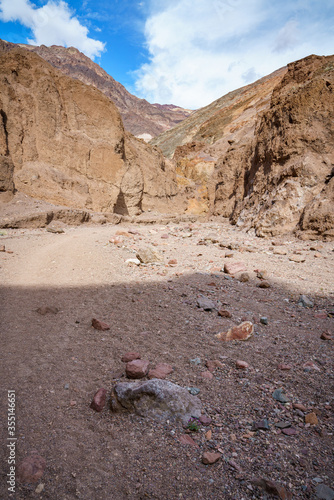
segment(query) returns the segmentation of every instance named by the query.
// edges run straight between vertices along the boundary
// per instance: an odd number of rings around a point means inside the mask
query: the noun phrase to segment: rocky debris
[[[263,419],[263,420],[257,422],[253,422],[252,429],[251,429],[252,431],[263,430],[270,430],[270,428],[269,423],[267,419]]]
[[[137,259],[130,258],[126,260],[125,263],[130,266],[133,265],[139,266],[141,263],[142,262],[138,259]]]
[[[6,252],[5,245],[1,245],[0,248],[0,252]]]
[[[49,225],[46,229],[46,231],[55,234],[64,234],[65,232],[63,228],[59,227],[57,227]]]
[[[307,424],[314,425],[318,425],[318,419],[316,413],[312,412],[306,415],[305,416],[305,423]]]
[[[278,369],[282,370],[283,371],[288,371],[292,369],[292,366],[288,364],[284,364],[282,363],[278,365]]]
[[[46,462],[44,458],[39,455],[37,451],[33,450],[30,454],[23,459],[18,466],[18,478],[23,484],[30,483],[34,483],[38,482],[43,475],[46,467]]]
[[[291,261],[297,263],[301,263],[305,262],[306,259],[305,256],[300,255],[296,254],[297,255],[292,255],[289,257],[289,261]]]
[[[277,389],[273,392],[272,396],[275,400],[280,402],[281,403],[285,403],[289,402],[289,400],[285,395],[282,390],[283,389]]]
[[[268,325],[268,318],[266,317],[260,317],[260,323],[264,325]]]
[[[243,262],[229,262],[224,264],[224,272],[230,275],[234,275],[240,273],[246,272],[248,270]]]
[[[179,440],[181,444],[190,445],[198,448],[200,446],[188,435],[190,434],[184,434],[179,437]]]
[[[253,479],[252,482],[254,485],[262,489],[268,493],[269,494],[279,498],[281,500],[292,500],[292,494],[283,486],[271,480],[264,478],[261,478],[257,479]]]
[[[173,372],[173,367],[170,365],[166,363],[158,363],[154,369],[149,370],[148,374],[148,378],[150,379],[155,378],[160,379],[164,379],[170,374]]]
[[[314,303],[310,298],[305,295],[300,295],[298,302],[298,305],[307,308],[312,308],[314,307]]]
[[[213,379],[213,375],[211,371],[207,370],[208,371],[204,371],[200,373],[200,376],[203,378],[201,379],[207,380],[211,380]]]
[[[236,368],[239,369],[243,369],[241,370],[247,369],[249,368],[249,364],[246,362],[241,360],[237,360],[236,363]]]
[[[211,465],[215,463],[221,458],[221,454],[216,452],[204,452],[202,456],[202,463],[206,465]]]
[[[127,352],[129,353],[125,353],[122,357],[121,360],[123,363],[127,363],[138,359],[141,359],[141,354],[137,352]]]
[[[222,309],[218,311],[218,315],[222,317],[229,318],[233,317],[232,316],[231,312],[227,310]]]
[[[197,307],[204,309],[206,311],[211,311],[216,309],[216,304],[210,299],[206,297],[201,295],[201,296],[197,298]]]
[[[111,406],[114,411],[125,409],[136,412],[137,414],[150,417],[159,420],[175,419],[180,420],[186,425],[189,420],[193,417],[201,417],[201,402],[198,397],[190,395],[187,389],[179,386],[169,381],[156,379],[142,382],[142,381],[135,382],[120,383],[115,386]]]
[[[123,243],[123,238],[120,236],[114,236],[109,239],[109,243],[116,245],[119,245]]]
[[[308,372],[311,371],[315,371],[319,372],[321,371],[319,367],[312,361],[308,361],[304,363],[303,366],[304,371]]]
[[[242,282],[247,282],[251,279],[250,278],[249,274],[244,272],[243,274],[242,272],[239,278],[239,281]]]
[[[271,284],[267,281],[262,281],[256,286],[260,287],[258,288],[267,289],[271,287]]]
[[[105,331],[110,330],[110,326],[107,324],[95,318],[93,318],[92,321],[92,325],[94,329],[101,331]]]
[[[163,259],[162,255],[157,251],[151,248],[142,248],[144,249],[140,249],[137,253],[136,256],[139,261],[144,264],[149,264],[159,262],[161,262]]]
[[[102,411],[105,405],[107,392],[105,388],[100,388],[95,394],[93,399],[90,405],[90,408],[94,409],[95,411],[100,412]]]
[[[254,328],[253,324],[249,321],[245,321],[237,326],[232,327],[226,332],[222,332],[216,335],[216,338],[220,340],[227,341],[237,340],[242,341],[248,340],[249,338],[253,336]]]
[[[199,417],[199,421],[203,426],[207,426],[211,425],[212,421],[212,419],[206,415],[202,415]]]
[[[49,314],[56,314],[60,311],[59,310],[57,307],[51,306],[43,306],[36,309],[36,311],[37,313],[44,316],[44,315]]]
[[[126,364],[126,374],[128,378],[135,379],[140,379],[146,376],[148,372],[149,366],[149,361],[146,360],[136,359],[132,361],[131,361]]]
[[[323,340],[332,340],[332,338],[331,334],[327,333],[328,332],[323,332],[320,337]]]
[[[297,434],[297,432],[296,428],[295,428],[291,426],[292,427],[283,428],[281,432],[285,435],[289,436],[293,436]]]
[[[328,487],[328,486],[324,484],[320,484],[316,486],[315,490],[316,498],[320,500],[334,500],[334,490]]]

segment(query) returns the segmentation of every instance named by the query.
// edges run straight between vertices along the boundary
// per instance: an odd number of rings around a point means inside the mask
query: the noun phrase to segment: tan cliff
[[[181,209],[174,204],[177,197],[177,188],[173,166],[155,149],[124,130],[120,114],[113,102],[97,89],[64,75],[36,54],[21,48],[16,48],[2,54],[0,58],[0,192],[2,201],[8,201],[15,189],[32,197],[61,205],[98,211],[133,215],[153,207],[164,212],[171,212]]]

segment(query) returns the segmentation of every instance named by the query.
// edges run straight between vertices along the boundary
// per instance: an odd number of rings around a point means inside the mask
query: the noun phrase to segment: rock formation
[[[165,160],[160,152],[124,131],[120,114],[113,102],[98,90],[79,81],[65,76],[37,55],[22,48],[15,48],[1,54],[0,62],[0,195],[9,198],[16,189],[34,198],[71,207],[133,215],[152,207],[165,212],[172,211],[177,189],[173,167]]]
[[[148,140],[160,134],[173,127],[190,115],[191,111],[172,105],[151,104],[144,99],[140,99],[127,91],[124,86],[115,80],[98,65],[74,47],[67,48],[55,45],[48,47],[44,45],[40,46],[36,46],[21,44],[14,44],[0,40],[0,51],[8,51],[19,46],[37,54],[63,73],[84,83],[96,87],[114,102],[121,114],[125,129],[138,137]]]

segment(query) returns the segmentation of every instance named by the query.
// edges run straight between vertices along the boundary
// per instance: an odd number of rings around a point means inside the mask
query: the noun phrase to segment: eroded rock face
[[[189,394],[188,390],[166,380],[154,379],[148,381],[126,382],[117,384],[114,388],[114,396],[112,397],[111,406],[114,411],[125,410],[133,411],[140,415],[149,417],[160,420],[174,419],[181,420],[186,424],[191,417],[200,417],[201,413],[201,401],[196,397]]]
[[[120,115],[115,105],[97,89],[63,75],[38,56],[22,48],[16,48],[0,56],[0,91],[1,97],[0,110],[1,118],[0,123],[1,171],[0,182],[2,191],[13,192],[13,181],[16,189],[35,198],[66,206],[133,215],[152,207],[166,211],[173,211],[172,204],[177,192],[173,168],[157,150],[125,132]]]

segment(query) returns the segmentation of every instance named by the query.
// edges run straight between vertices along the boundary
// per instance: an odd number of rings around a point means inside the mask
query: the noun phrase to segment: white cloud
[[[88,37],[88,28],[82,25],[76,17],[74,17],[67,3],[61,0],[57,1],[49,0],[43,7],[37,7],[28,0],[0,0],[0,19],[5,22],[12,21],[17,21],[31,29],[34,36],[33,39],[28,40],[29,43],[39,45],[43,44],[48,46],[51,45],[74,46],[91,58],[100,56],[104,50],[105,44],[98,40]]]
[[[292,61],[313,53],[330,54],[332,50],[329,33],[330,28],[325,28],[326,16],[314,18],[315,0],[309,0],[307,10],[302,2],[295,3],[288,0],[273,3],[266,0],[207,0],[156,0],[145,26],[145,33],[150,60],[136,72],[136,90],[139,95],[152,102],[171,103],[190,108],[196,108],[206,105],[230,91],[240,87],[283,66]]]

